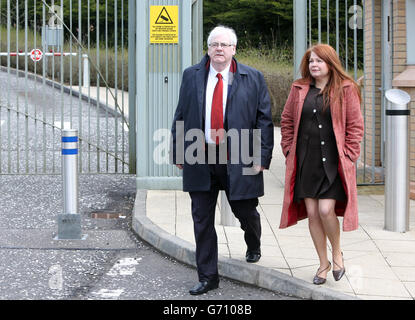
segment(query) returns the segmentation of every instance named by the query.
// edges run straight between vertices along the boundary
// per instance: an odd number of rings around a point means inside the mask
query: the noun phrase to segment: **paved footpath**
[[[218,236],[220,259],[220,274],[262,287],[306,298],[323,299],[415,299],[415,210],[414,201],[410,200],[410,231],[405,233],[397,233],[384,230],[384,200],[383,187],[359,187],[358,195],[359,213],[359,230],[341,233],[342,249],[344,253],[346,276],[336,283],[330,272],[326,284],[318,286],[312,284],[312,279],[319,265],[318,259],[309,233],[307,220],[303,220],[296,225],[285,229],[278,229],[283,198],[285,161],[280,149],[280,129],[275,127],[275,145],[272,163],[269,171],[265,171],[265,196],[260,199],[258,209],[261,215],[262,229],[262,258],[255,266],[244,262],[245,247],[242,230],[237,226],[224,226],[220,224],[219,203],[217,208],[216,229]],[[194,238],[190,207],[190,198],[186,192],[170,190],[139,190],[136,198],[133,228],[141,237],[156,247],[181,261],[194,265]]]

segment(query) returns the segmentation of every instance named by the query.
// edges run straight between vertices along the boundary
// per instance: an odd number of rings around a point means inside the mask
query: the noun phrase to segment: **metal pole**
[[[357,81],[357,31],[358,27],[357,18],[357,2],[358,1],[354,0],[354,13],[353,11],[354,17],[354,22],[353,26],[354,28],[353,32],[354,42],[354,80]]]
[[[192,64],[196,64],[203,56],[203,0],[194,0],[192,4]]]
[[[83,123],[83,107],[81,93],[82,95],[82,87],[81,83],[82,79],[81,71],[82,55],[82,50],[81,46],[78,46],[78,83],[79,89],[81,94],[79,94],[78,99],[78,123],[79,135],[83,137],[84,136]],[[81,14],[82,16],[82,9],[81,0],[79,0],[78,3],[78,39],[79,43],[82,43],[82,22],[81,24],[82,19]],[[80,146],[79,151],[79,156],[82,160],[83,156],[82,140],[80,140],[79,143]],[[79,171],[82,172],[83,170],[83,164],[81,160],[79,163]],[[97,38],[97,42],[99,41]],[[63,17],[63,11],[62,14]],[[63,5],[62,8],[63,10]],[[63,97],[63,92],[62,95]]]
[[[320,45],[321,41],[321,0],[318,0],[318,42]]]
[[[135,66],[137,75],[141,75],[136,77],[136,94],[134,98],[135,100],[136,112],[135,116],[136,120],[136,154],[136,173],[137,177],[147,177],[149,174],[148,154],[150,154],[149,149],[149,139],[148,129],[150,125],[149,122],[149,115],[148,104],[149,96],[148,89],[150,85],[148,81],[148,55],[149,45],[148,14],[149,8],[148,1],[137,1],[136,4],[136,43],[135,50],[136,62]],[[129,113],[129,119],[132,117]],[[130,126],[130,131],[133,130]]]
[[[75,129],[62,129],[62,171],[63,205],[63,213],[58,215],[58,234],[55,240],[70,239],[74,240],[77,239],[81,239],[81,224],[78,203],[78,131]]]
[[[375,154],[376,148],[375,150],[376,142],[376,65],[376,58],[375,60],[376,55],[375,50],[376,46],[375,31],[375,25],[376,27],[374,16],[375,18],[375,1],[372,1],[371,8],[372,23],[371,24],[371,85],[371,123],[372,127],[371,138],[371,171],[371,183],[375,182],[375,164],[376,157],[375,159],[376,152]],[[346,72],[347,70],[347,42],[346,44]]]
[[[331,1],[327,0],[327,18],[326,16],[327,20],[326,19],[327,23],[327,44],[330,44],[330,35],[329,37],[330,31],[330,2]]]
[[[136,173],[136,101],[136,1],[130,0],[128,2],[128,91],[129,93],[128,104],[129,138],[128,136],[129,144],[129,173],[133,174]]]
[[[345,64],[346,72],[348,72],[348,26],[349,28],[348,19],[348,10],[347,5],[348,7],[347,0],[345,0]],[[374,5],[371,6],[374,7]],[[374,48],[373,46],[372,48]],[[374,19],[373,20],[374,22]],[[373,50],[374,52],[374,49]]]
[[[312,11],[311,0],[309,0],[308,3],[308,39],[309,47],[313,46],[312,45],[312,17],[311,13]]]
[[[306,33],[307,29],[307,3],[302,0],[294,0],[294,79],[297,79],[301,77],[299,70],[300,66],[301,60],[307,49],[307,37]]]
[[[386,119],[386,144],[385,167],[385,229],[390,231],[399,232],[404,232],[409,231],[409,133],[409,119],[410,111],[407,106],[411,99],[407,92],[397,89],[391,89],[386,91],[385,96],[388,103],[385,111]]]

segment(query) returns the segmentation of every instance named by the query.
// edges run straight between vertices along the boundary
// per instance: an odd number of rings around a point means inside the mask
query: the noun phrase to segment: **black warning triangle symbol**
[[[156,24],[173,24],[173,22],[165,7],[164,6],[155,23]]]

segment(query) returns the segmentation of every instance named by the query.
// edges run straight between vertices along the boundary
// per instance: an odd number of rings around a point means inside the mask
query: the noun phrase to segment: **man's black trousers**
[[[196,243],[196,259],[199,281],[215,280],[218,279],[218,250],[217,237],[214,224],[215,214],[215,209],[219,190],[225,190],[228,200],[229,194],[227,179],[227,169],[226,164],[210,164],[211,182],[211,187],[209,191],[203,192],[190,192],[192,204],[192,214],[194,225],[194,231]],[[232,201],[229,201],[233,214],[239,219],[242,229],[245,233],[244,236],[247,246],[247,250],[260,252],[260,241],[261,231],[260,216],[256,209],[258,202],[257,198]]]

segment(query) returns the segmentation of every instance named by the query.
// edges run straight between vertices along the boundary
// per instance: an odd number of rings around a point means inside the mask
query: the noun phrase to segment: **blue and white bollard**
[[[58,240],[69,239],[73,240],[82,239],[81,230],[81,221],[78,206],[78,131],[75,129],[62,129],[62,166],[63,200],[63,213],[58,215],[58,234],[56,238]]]

